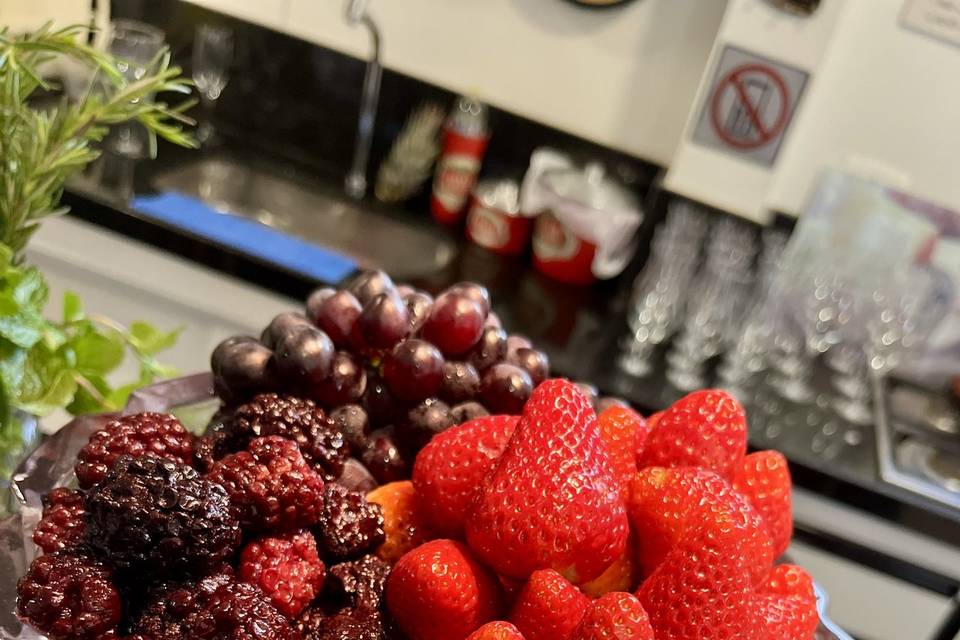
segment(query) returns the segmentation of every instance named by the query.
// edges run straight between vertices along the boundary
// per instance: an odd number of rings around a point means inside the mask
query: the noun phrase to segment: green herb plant
[[[181,128],[191,121],[182,114],[191,102],[172,107],[152,96],[172,93],[190,94],[190,83],[182,78],[180,68],[171,65],[168,51],[162,51],[148,68],[156,70],[135,81],[126,82],[118,70],[118,59],[84,43],[88,29],[82,25],[56,29],[48,25],[18,37],[0,29],[0,421],[0,454],[16,446],[21,438],[17,412],[43,416],[61,407],[74,414],[120,409],[133,389],[175,372],[155,359],[158,353],[174,345],[179,331],[163,332],[144,322],[136,322],[127,327],[102,316],[85,313],[77,295],[66,293],[62,318],[53,321],[44,314],[49,292],[42,272],[26,263],[25,247],[44,219],[66,212],[60,201],[65,181],[98,157],[97,146],[112,125],[135,119],[151,133],[151,151],[155,151],[155,135],[184,146],[194,146],[193,138]],[[29,100],[36,91],[54,89],[41,75],[41,65],[59,57],[67,57],[80,62],[91,71],[91,89],[78,102],[62,98],[54,108],[39,109]],[[107,379],[131,353],[140,363],[139,379],[114,388]]]

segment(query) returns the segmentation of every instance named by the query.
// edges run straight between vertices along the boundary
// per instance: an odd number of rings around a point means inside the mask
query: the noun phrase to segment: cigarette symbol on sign
[[[760,64],[745,64],[730,70],[717,85],[711,102],[710,115],[712,125],[718,137],[727,144],[738,149],[754,149],[770,143],[783,131],[789,119],[790,99],[786,84],[773,68]]]

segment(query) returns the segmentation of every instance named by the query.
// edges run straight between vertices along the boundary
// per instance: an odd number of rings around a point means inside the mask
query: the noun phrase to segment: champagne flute
[[[202,143],[212,141],[215,132],[212,120],[212,114],[217,101],[221,96],[229,81],[229,68],[234,56],[234,41],[232,29],[224,26],[208,24],[201,24],[196,27],[192,59],[192,77],[200,95],[203,111],[203,116],[198,132],[198,137]]]

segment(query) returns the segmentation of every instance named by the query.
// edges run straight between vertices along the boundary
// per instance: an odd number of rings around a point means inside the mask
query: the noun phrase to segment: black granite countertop
[[[435,293],[457,281],[470,280],[484,284],[491,292],[494,310],[512,332],[525,334],[549,355],[554,373],[595,384],[602,394],[624,397],[646,414],[658,410],[683,395],[657,375],[643,380],[626,375],[616,367],[619,340],[626,334],[626,305],[631,273],[591,287],[572,287],[548,279],[531,268],[528,257],[503,258],[457,238],[459,254],[447,268],[412,283]],[[751,407],[751,448],[778,448],[788,456],[796,485],[955,546],[960,544],[960,513],[880,481],[870,438],[855,447],[840,447],[827,456],[813,444],[826,421],[835,421],[825,404],[797,407],[781,401]],[[71,215],[118,232],[270,290],[302,300],[318,283],[235,250],[154,221],[134,210],[114,194],[81,181],[69,187],[63,199],[71,208]],[[950,597],[960,588],[955,578],[905,565],[898,560],[838,539],[826,531],[806,530],[798,524],[798,537],[826,548],[837,549],[863,563]],[[163,150],[160,160],[140,164],[134,186],[138,194],[151,191],[151,175],[183,159],[188,152]],[[392,211],[390,215],[410,219],[427,217],[424,198]],[[319,174],[319,179],[339,185],[339,176]],[[384,205],[370,202],[383,213]]]

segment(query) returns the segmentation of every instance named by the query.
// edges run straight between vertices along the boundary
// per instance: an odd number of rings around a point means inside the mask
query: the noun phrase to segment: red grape
[[[273,318],[269,324],[264,330],[261,336],[261,341],[268,349],[275,349],[281,338],[291,331],[304,326],[309,326],[309,322],[303,314],[293,311],[287,311],[279,314]]]
[[[451,408],[451,416],[455,424],[461,424],[473,419],[490,415],[486,408],[481,404],[474,401],[470,401],[456,405]]]
[[[383,293],[394,293],[396,289],[392,280],[385,272],[378,270],[364,272],[357,276],[348,289],[358,300],[362,306],[365,306],[377,296]]]
[[[279,339],[276,346],[275,357],[278,371],[287,383],[295,387],[306,385],[312,386],[321,382],[330,374],[334,353],[334,345],[328,336],[322,331],[310,325],[303,325],[298,328],[289,331]]]
[[[391,393],[383,380],[375,376],[371,376],[368,382],[367,388],[363,396],[362,403],[372,424],[376,426],[381,426],[391,423],[397,415],[399,404]]]
[[[340,476],[334,481],[350,490],[357,491],[365,494],[375,489],[378,485],[376,480],[367,468],[358,460],[354,458],[349,458],[345,461],[343,470]]]
[[[384,379],[395,396],[404,401],[415,402],[434,395],[440,387],[443,380],[444,359],[439,350],[427,341],[416,339],[408,339],[398,343],[385,358],[383,371]]]
[[[338,348],[346,348],[350,346],[351,330],[362,310],[360,303],[349,291],[343,290],[334,293],[312,308],[308,305],[311,320],[328,335]]]
[[[355,455],[360,453],[366,444],[370,429],[369,419],[365,410],[357,404],[347,404],[339,407],[331,412],[330,416],[337,428],[341,431],[351,450]]]
[[[477,343],[483,330],[484,314],[480,305],[475,301],[462,295],[447,292],[437,298],[421,331],[423,337],[433,343],[446,355],[458,355],[466,352]]]
[[[492,326],[495,327],[502,327],[502,323],[499,316],[494,312],[490,311],[487,315],[484,325],[488,327]]]
[[[394,441],[393,430],[386,427],[371,434],[369,441],[361,455],[361,461],[379,483],[384,484],[395,481],[409,478],[409,469],[405,459]]]
[[[549,375],[549,360],[545,353],[529,348],[520,348],[511,354],[508,354],[506,361],[519,367],[524,370],[529,374],[534,386],[536,386],[543,382]]]
[[[219,374],[222,365],[225,359],[226,354],[233,350],[235,345],[246,343],[258,343],[257,339],[250,336],[237,335],[227,338],[219,343],[212,352],[210,362],[211,366],[211,370],[215,375]]]
[[[450,287],[447,291],[453,293],[466,297],[478,303],[481,307],[482,311],[485,316],[490,312],[490,294],[486,287],[474,282],[461,282]]]
[[[520,414],[533,389],[533,384],[528,373],[515,365],[504,363],[491,366],[483,376],[481,383],[481,395],[484,405],[495,414]]]
[[[434,435],[442,432],[454,424],[449,405],[435,398],[431,398],[421,402],[409,410],[404,420],[399,423],[397,429],[397,435],[401,438],[400,445],[414,454],[425,446]]]
[[[311,387],[310,394],[327,407],[337,407],[341,405],[356,402],[362,395],[366,387],[366,373],[362,365],[350,353],[340,351],[335,354],[332,362],[330,375],[319,383]]]
[[[322,287],[313,291],[307,298],[305,306],[306,316],[311,319],[315,318],[319,307],[323,302],[325,300],[339,291],[330,287]]]
[[[446,362],[443,368],[443,381],[439,393],[442,398],[453,403],[470,400],[478,395],[480,388],[480,377],[475,367],[471,364],[463,362]]]
[[[411,331],[414,332],[418,331],[426,320],[433,304],[433,298],[427,293],[415,291],[404,296],[403,299],[411,318]]]
[[[409,295],[418,291],[416,288],[408,284],[402,283],[396,285],[397,294],[404,298]]]
[[[370,350],[384,350],[392,347],[403,338],[407,336],[410,330],[410,317],[404,304],[394,292],[379,294],[364,307],[354,327],[353,336],[353,343],[363,351]]]
[[[489,326],[484,328],[479,341],[468,354],[468,361],[474,365],[481,372],[503,359],[506,354],[506,345],[507,335],[505,331],[498,327]]]
[[[241,400],[260,392],[274,390],[278,387],[274,357],[274,353],[257,341],[237,340],[218,351],[215,378],[215,389],[222,398],[229,401]]]
[[[510,334],[507,339],[507,353],[508,357],[519,349],[523,348],[532,349],[532,344],[530,340],[524,336],[517,334]]]

